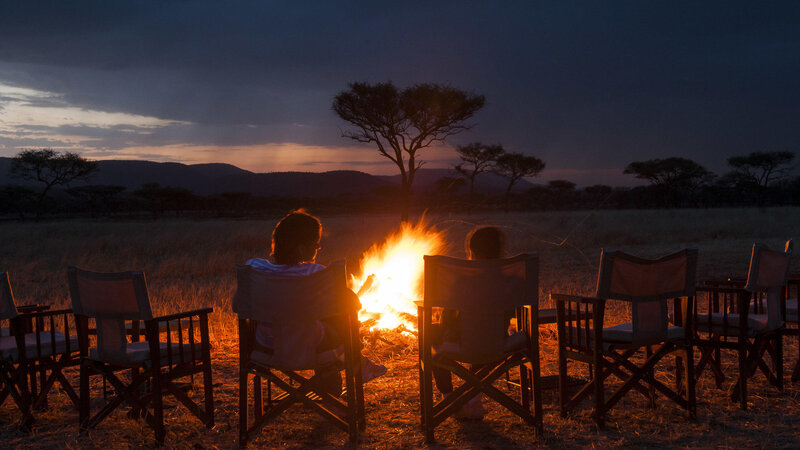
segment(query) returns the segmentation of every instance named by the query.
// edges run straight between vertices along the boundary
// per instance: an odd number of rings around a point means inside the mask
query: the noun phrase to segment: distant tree
[[[474,189],[475,179],[478,174],[488,172],[492,170],[497,159],[506,152],[501,145],[488,145],[476,142],[467,145],[455,147],[461,162],[455,166],[456,171],[463,175],[469,181],[469,212],[474,204]]]
[[[731,175],[738,187],[754,192],[759,206],[763,204],[765,194],[771,185],[784,179],[789,175],[791,168],[791,163],[796,155],[792,152],[784,151],[776,151],[774,152],[754,152],[744,156],[736,156],[728,159],[728,164],[734,169]]]
[[[93,218],[99,210],[104,210],[107,214],[111,211],[118,195],[127,189],[123,186],[111,185],[89,185],[85,186],[74,187],[67,190],[67,193],[85,203],[88,207]]]
[[[634,175],[638,178],[648,180],[660,193],[666,205],[679,206],[682,194],[691,197],[699,185],[711,181],[715,175],[696,162],[685,158],[673,157],[663,159],[655,159],[644,161],[631,162],[622,173]]]
[[[437,199],[442,203],[451,203],[455,194],[462,188],[465,186],[466,182],[462,177],[441,177],[434,182],[434,192]]]
[[[434,84],[419,84],[403,89],[396,88],[391,82],[373,84],[356,82],[349,84],[348,90],[338,93],[334,99],[332,108],[338,116],[355,127],[355,131],[344,131],[342,136],[364,143],[375,143],[380,154],[389,159],[399,168],[401,179],[401,219],[407,222],[409,212],[414,176],[424,162],[418,159],[417,153],[423,149],[470,128],[465,122],[484,106],[485,98],[481,95],[475,95],[451,87]]]
[[[27,211],[35,204],[35,200],[37,196],[35,191],[27,187],[18,185],[5,185],[0,190],[0,211],[5,212],[13,212],[18,214],[19,219],[24,219]]]
[[[164,187],[157,183],[144,183],[139,190],[135,190],[133,194],[147,202],[151,210],[156,217],[168,210],[174,210],[179,215],[192,204],[195,199],[195,195],[188,189],[177,187]]]
[[[50,190],[55,186],[62,185],[67,185],[74,180],[87,178],[97,170],[97,163],[86,159],[75,153],[68,152],[60,153],[48,148],[44,149],[30,149],[22,151],[13,158],[9,170],[12,176],[41,183],[45,186],[36,199],[36,221],[40,219],[45,198]]]
[[[504,197],[504,211],[508,213],[509,200],[512,189],[516,182],[525,177],[537,176],[545,167],[545,163],[540,159],[533,156],[528,156],[521,153],[505,153],[497,158],[495,165],[494,171],[499,174],[505,176],[509,181]]]

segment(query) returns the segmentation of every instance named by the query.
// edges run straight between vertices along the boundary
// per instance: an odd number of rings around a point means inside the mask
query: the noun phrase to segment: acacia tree
[[[505,176],[509,181],[504,198],[504,211],[508,213],[509,200],[513,185],[522,178],[538,175],[545,166],[545,162],[540,159],[533,156],[528,156],[521,153],[505,153],[497,158],[495,164],[494,171],[499,174]]]
[[[342,136],[359,142],[376,144],[380,154],[390,160],[398,167],[401,177],[401,220],[408,221],[412,185],[416,171],[425,163],[418,159],[417,152],[436,143],[442,143],[449,137],[471,128],[466,122],[485,104],[485,96],[472,94],[447,86],[435,84],[419,84],[400,90],[390,82],[374,84],[355,82],[348,85],[350,89],[338,93],[334,99],[332,108],[339,117],[354,126],[354,130],[343,131]]]
[[[782,151],[774,152],[753,152],[745,156],[736,156],[728,159],[728,163],[734,170],[731,176],[737,184],[744,188],[755,192],[759,207],[763,204],[765,191],[773,184],[787,177],[791,168],[791,163],[796,155],[792,152]]]
[[[690,198],[701,184],[706,183],[714,178],[714,174],[706,169],[701,165],[689,159],[677,157],[671,157],[664,159],[655,159],[630,163],[624,170],[623,174],[633,174],[636,178],[645,179],[651,182],[652,186],[663,195],[665,205],[671,204],[678,206],[681,194],[686,193]]]
[[[462,162],[455,166],[456,171],[463,175],[469,182],[469,213],[474,203],[474,189],[475,179],[478,174],[488,172],[492,170],[497,159],[499,157],[505,153],[505,149],[500,145],[486,145],[479,142],[475,142],[464,146],[458,146],[456,150]]]
[[[75,153],[68,152],[60,153],[48,148],[43,149],[28,149],[21,152],[12,159],[9,171],[11,175],[22,179],[34,181],[44,184],[44,188],[39,194],[36,201],[36,222],[40,219],[45,198],[50,190],[55,186],[62,185],[67,185],[74,180],[87,178],[97,170],[97,163],[86,159]]]

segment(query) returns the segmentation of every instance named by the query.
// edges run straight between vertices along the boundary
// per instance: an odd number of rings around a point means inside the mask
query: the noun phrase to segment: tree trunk
[[[512,188],[516,180],[511,180],[506,190],[504,200],[504,213],[508,214],[509,210],[509,201]]]
[[[468,202],[468,214],[471,214],[474,204],[474,184],[476,175],[474,172],[470,178],[469,204]]]
[[[43,207],[44,200],[47,194],[51,187],[51,186],[46,185],[42,192],[37,199],[36,208],[35,222],[39,223]]]
[[[401,222],[409,222],[409,213],[411,198],[411,185],[407,180],[403,180],[401,191]]]

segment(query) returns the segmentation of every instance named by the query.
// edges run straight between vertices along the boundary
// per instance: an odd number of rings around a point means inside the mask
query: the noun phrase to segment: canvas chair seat
[[[619,344],[626,344],[631,345],[633,341],[633,325],[630,321],[617,325],[603,328],[603,339],[606,350],[612,346],[619,346]],[[684,339],[685,335],[685,331],[684,327],[676,326],[669,326],[667,329],[667,336],[666,341],[671,341]],[[580,339],[585,342],[587,334],[585,328],[579,331],[575,328],[571,328],[573,342],[577,342]],[[589,343],[593,342],[594,331],[590,326],[588,334]],[[665,342],[665,340],[658,339],[656,343]]]
[[[40,345],[40,352],[37,352],[37,348],[36,333],[26,333],[24,338],[25,346],[25,353],[28,358],[45,357],[53,355],[52,348],[51,331],[44,331],[39,333]],[[0,339],[0,357],[4,358],[8,358],[16,362],[18,358],[18,350],[15,336],[3,335]],[[55,353],[58,354],[64,353],[67,349],[66,338],[63,333],[57,331],[52,334],[55,341]],[[79,345],[77,336],[70,336],[69,341],[69,347],[70,351],[79,352]]]
[[[457,342],[444,341],[440,346],[432,346],[432,354],[434,357],[438,355],[443,356],[459,361],[469,362],[472,358],[469,354],[462,352],[461,344]],[[516,333],[504,339],[503,351],[504,355],[498,355],[498,359],[507,354],[522,350],[526,348],[529,342],[526,333]]]
[[[317,353],[315,363],[311,366],[307,367],[307,369],[313,369],[338,363],[344,363],[344,346],[340,344],[337,348]],[[250,357],[251,362],[255,363],[264,367],[280,366],[279,361],[277,361],[273,354],[263,349],[256,349],[251,352]]]
[[[726,328],[728,332],[739,334],[739,314],[733,313],[727,314],[726,316],[721,313],[711,313],[711,331],[714,333],[723,333]],[[748,314],[748,331],[752,333],[767,331],[768,314]],[[702,332],[708,331],[708,315],[700,312],[695,319],[696,329]]]
[[[798,320],[798,298],[786,298],[786,321],[797,322]]]
[[[125,360],[117,361],[122,364],[138,364],[150,361],[150,350],[148,341],[140,341],[138,342],[127,343]],[[183,344],[182,349],[179,343],[171,343],[172,363],[179,363],[181,351],[183,352],[184,360],[188,362],[192,360],[191,355],[192,353],[191,344]],[[159,342],[161,366],[169,364],[168,344],[164,342]],[[88,358],[95,361],[108,361],[108,359],[99,358],[97,347],[91,347],[88,354]],[[195,345],[195,352],[198,356],[200,352],[200,345]]]

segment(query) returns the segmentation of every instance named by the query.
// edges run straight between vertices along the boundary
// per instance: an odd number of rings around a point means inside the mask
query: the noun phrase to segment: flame
[[[358,293],[362,306],[358,319],[370,324],[370,329],[395,329],[402,326],[410,330],[416,330],[417,326],[415,318],[417,311],[414,301],[422,299],[424,267],[423,255],[440,254],[444,249],[443,233],[427,227],[421,219],[417,224],[403,223],[399,230],[389,235],[383,243],[374,245],[366,251],[361,260],[361,274],[350,276],[349,287]]]

